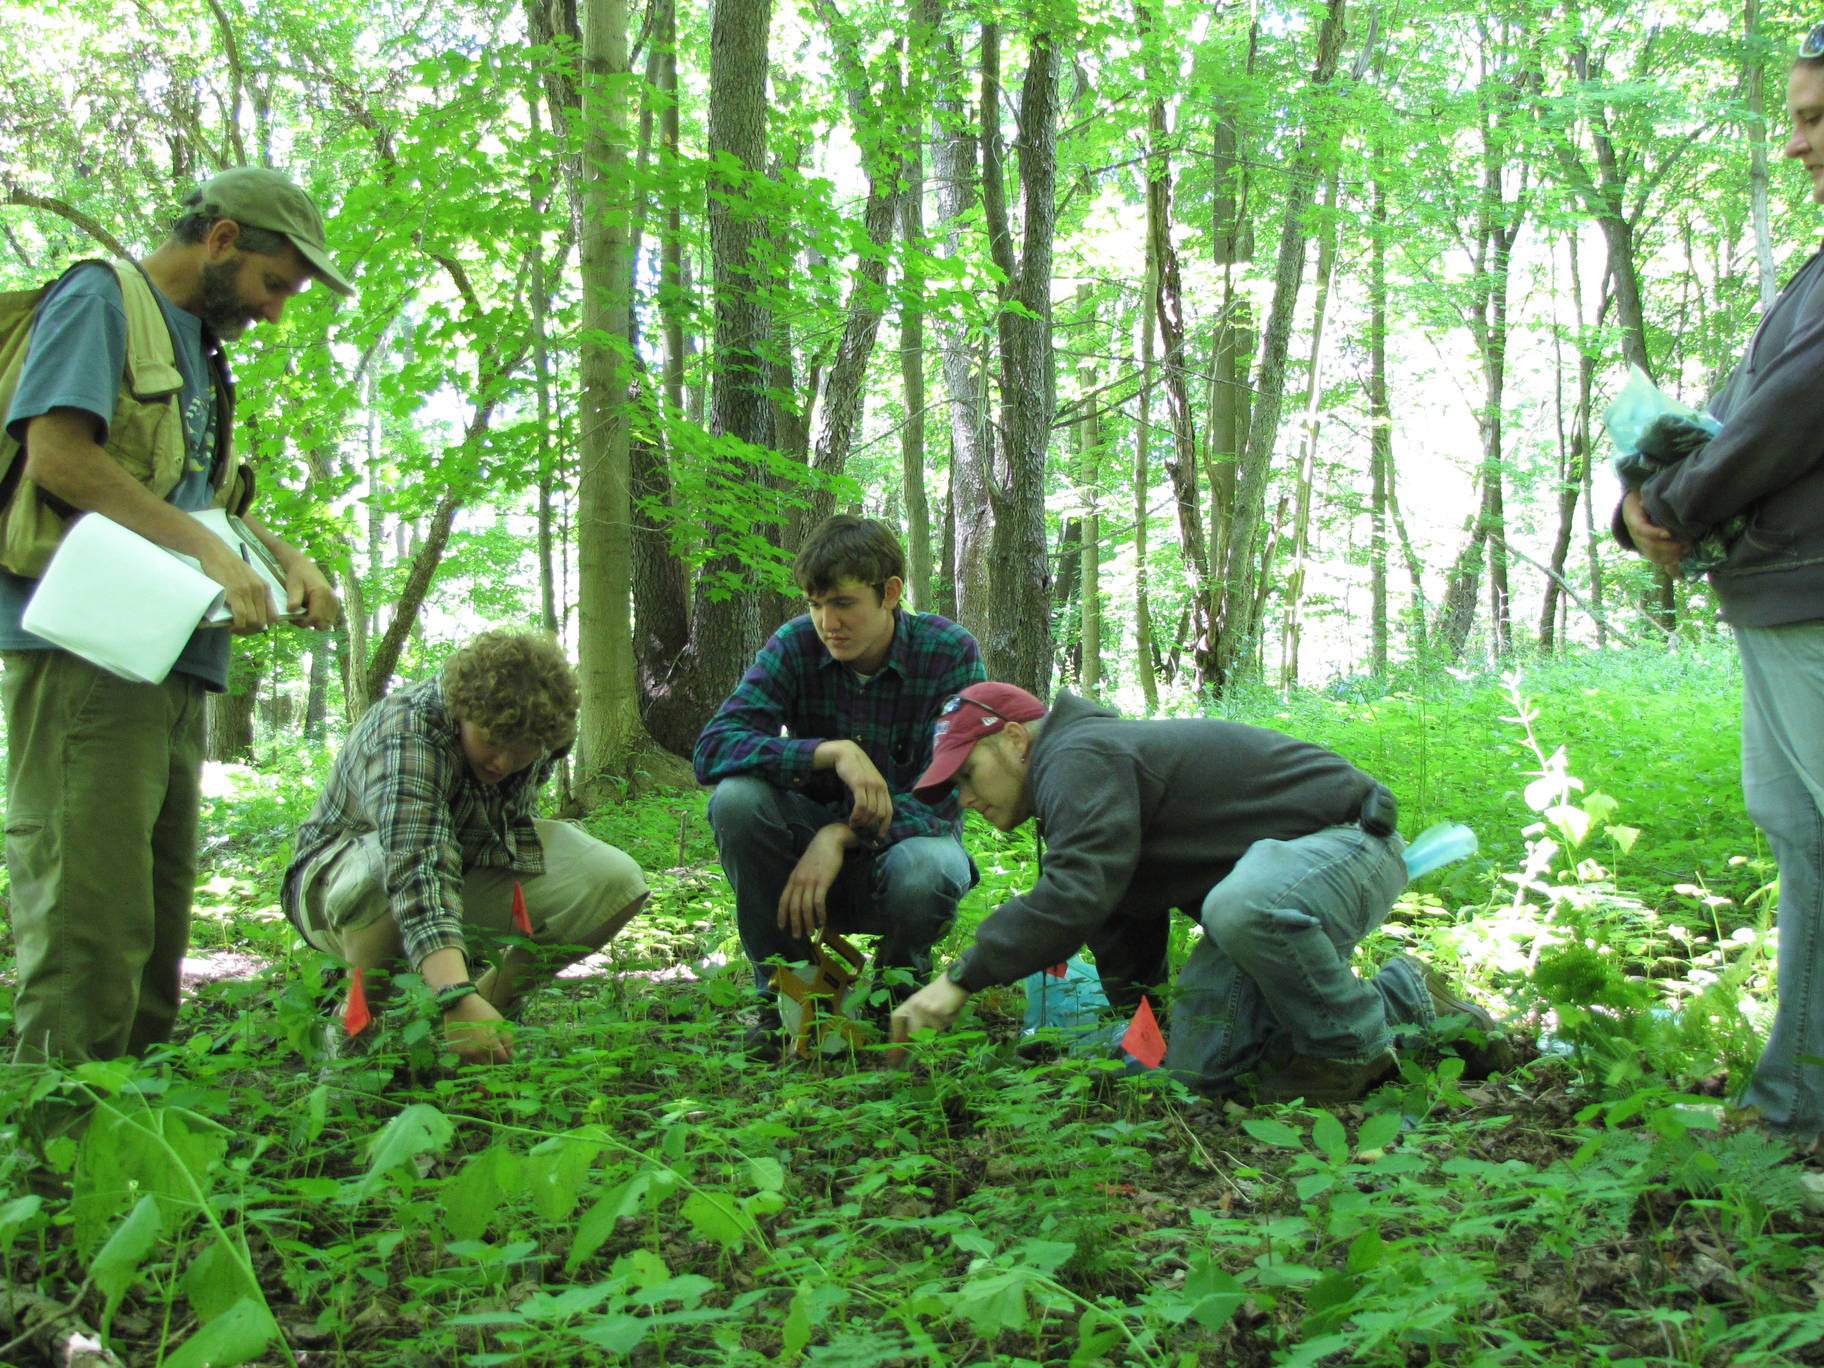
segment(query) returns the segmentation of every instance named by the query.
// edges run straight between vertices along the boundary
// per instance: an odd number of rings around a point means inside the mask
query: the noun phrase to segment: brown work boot
[[[1517,1062],[1517,1054],[1512,1044],[1499,1029],[1491,1014],[1477,1003],[1458,994],[1444,974],[1414,956],[1400,954],[1387,962],[1403,961],[1419,975],[1431,999],[1435,1015],[1432,1040],[1464,1060],[1464,1079],[1476,1080],[1511,1070]]]
[[[1300,1101],[1316,1105],[1338,1105],[1358,1100],[1396,1069],[1396,1060],[1392,1051],[1388,1050],[1364,1060],[1335,1060],[1293,1055],[1279,1068],[1262,1079],[1255,1087],[1255,1098],[1261,1104]]]

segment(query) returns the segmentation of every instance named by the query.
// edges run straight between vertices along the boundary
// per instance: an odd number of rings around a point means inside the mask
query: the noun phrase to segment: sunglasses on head
[[[1799,57],[1805,59],[1815,59],[1824,56],[1824,22],[1819,22],[1800,41],[1798,52]]]
[[[949,697],[941,706],[939,712],[940,717],[948,716],[956,712],[964,705],[971,705],[1002,721],[1013,721],[997,709],[979,700],[960,694]]]

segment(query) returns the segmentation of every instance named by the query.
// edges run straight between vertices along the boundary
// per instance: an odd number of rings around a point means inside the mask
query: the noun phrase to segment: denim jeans
[[[792,870],[818,830],[842,817],[823,805],[758,778],[739,776],[718,782],[708,810],[722,866],[735,892],[737,923],[745,953],[754,966],[756,985],[769,994],[770,959],[801,963],[811,960],[810,940],[793,936],[778,925],[778,903]],[[874,854],[852,849],[827,897],[828,926],[837,932],[879,935],[876,966],[905,968],[921,983],[931,974],[931,949],[953,924],[958,900],[974,882],[974,870],[959,840],[952,837],[910,837]]]
[[[175,673],[158,686],[129,682],[62,651],[8,651],[5,656],[4,689],[8,755],[6,846],[18,979],[15,1001],[15,1061],[105,1059],[143,1051],[172,1037],[195,886],[205,690],[196,679]]]
[[[1288,841],[1257,841],[1205,898],[1200,919],[1204,930],[1182,971],[1173,1011],[1166,1066],[1198,1088],[1218,1092],[1249,1071],[1288,1055],[1356,1061],[1369,1059],[1390,1048],[1392,1025],[1429,1026],[1435,1014],[1422,978],[1403,963],[1393,963],[1366,982],[1351,969],[1350,954],[1362,938],[1381,924],[1406,881],[1399,837],[1379,838],[1347,824]]]
[[[1778,944],[1778,1004],[1770,1035],[1742,1101],[1759,1109],[1770,1124],[1808,1136],[1824,1131],[1824,930],[1819,912],[1824,904],[1824,621],[1735,630],[1744,672],[1742,775],[1749,816],[1768,838],[1779,867]]]

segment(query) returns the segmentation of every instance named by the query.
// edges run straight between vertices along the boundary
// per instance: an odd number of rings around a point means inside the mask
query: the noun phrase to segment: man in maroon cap
[[[1036,817],[1046,846],[1039,880],[1030,892],[1010,899],[984,920],[962,958],[893,1012],[893,1040],[953,1024],[970,994],[1061,962],[1085,943],[1093,953],[1110,1002],[1128,1012],[1166,978],[1170,911],[1193,911],[1204,929],[1179,979],[1165,1064],[1205,1092],[1230,1092],[1248,1074],[1261,1101],[1343,1102],[1359,1097],[1394,1069],[1393,1026],[1429,1027],[1441,1016],[1465,1014],[1484,1043],[1461,1047],[1471,1067],[1486,1071],[1512,1062],[1487,1012],[1451,993],[1440,976],[1410,956],[1397,957],[1365,981],[1349,965],[1355,943],[1381,923],[1406,881],[1395,801],[1387,788],[1328,749],[1266,729],[1215,719],[1130,720],[1064,691],[1050,709],[1016,686],[992,682],[970,686],[946,704],[937,725],[934,758],[914,791],[927,798],[956,785],[962,804],[1006,832]]]

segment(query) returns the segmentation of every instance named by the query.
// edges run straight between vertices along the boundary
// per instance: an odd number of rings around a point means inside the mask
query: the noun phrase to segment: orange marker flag
[[[1060,963],[1060,964],[1047,968],[1044,972],[1052,977],[1062,979],[1066,977],[1068,967],[1067,963]]]
[[[1166,1055],[1166,1045],[1148,999],[1143,997],[1124,1035],[1122,1043],[1125,1050],[1149,1069],[1158,1067]]]
[[[372,1020],[364,989],[364,971],[358,967],[353,970],[351,984],[343,1018],[347,1034],[351,1037],[358,1035]]]
[[[514,886],[512,909],[512,918],[515,925],[525,936],[532,937],[533,929],[529,918],[522,886],[516,879]]]

